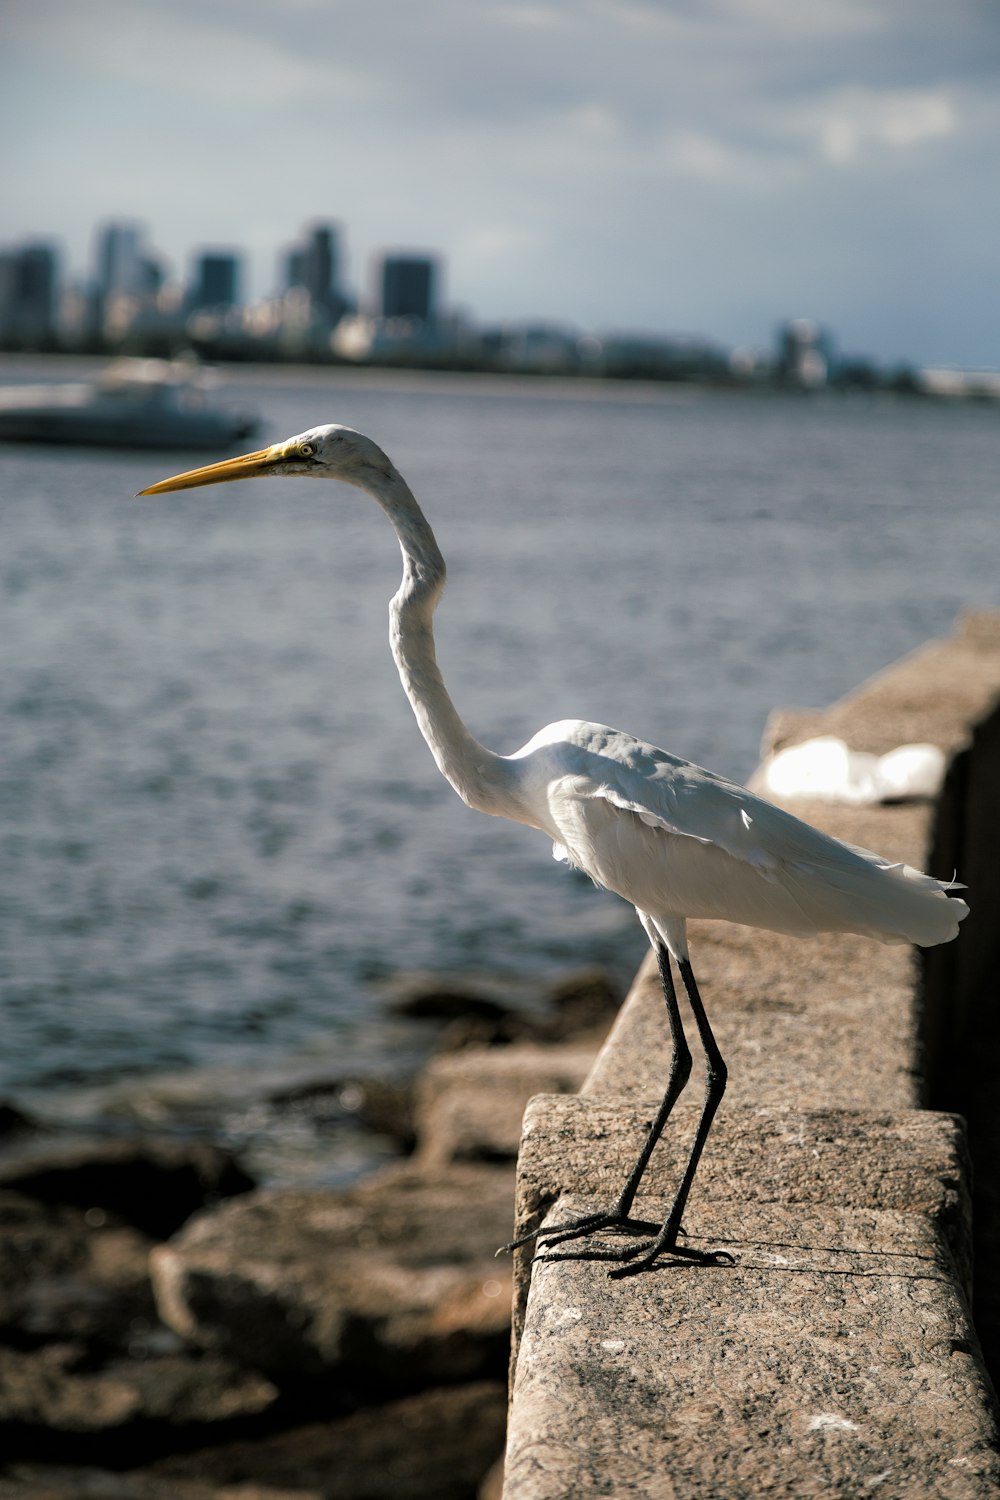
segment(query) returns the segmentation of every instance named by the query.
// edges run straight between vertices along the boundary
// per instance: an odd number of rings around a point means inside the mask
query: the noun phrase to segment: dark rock
[[[592,966],[564,975],[546,987],[545,998],[548,1013],[545,1039],[552,1041],[563,1041],[584,1033],[607,1028],[617,1013],[623,997],[604,968]]]
[[[175,1428],[204,1427],[262,1414],[278,1399],[278,1391],[274,1385],[256,1372],[242,1369],[229,1360],[212,1356],[197,1357],[187,1352],[150,1357],[138,1357],[108,1365],[101,1371],[104,1378],[118,1381],[136,1393],[138,1398],[137,1414],[147,1421],[163,1423]]]
[[[34,1123],[17,1107],[6,1100],[0,1100],[0,1139],[13,1135],[26,1132],[34,1128]]]
[[[532,1009],[509,1009],[494,1017],[477,1014],[459,1015],[443,1029],[438,1044],[438,1052],[451,1052],[484,1047],[504,1047],[521,1043],[557,1044],[585,1039],[603,1038],[619,1008],[621,997],[604,969],[596,966],[567,974],[538,988],[536,1006]]]
[[[0,1191],[0,1328],[18,1346],[34,1346],[48,1339],[62,1343],[69,1339],[86,1347],[91,1358],[99,1359],[130,1347],[136,1327],[152,1328],[157,1321],[148,1272],[148,1252],[152,1242],[132,1227],[109,1222],[103,1210],[88,1211],[43,1203]],[[164,1328],[161,1335],[174,1339]]]
[[[0,1160],[0,1187],[45,1203],[73,1205],[89,1210],[103,1210],[159,1239],[176,1231],[195,1211],[214,1201],[248,1191],[255,1185],[230,1153],[220,1147],[202,1142],[185,1143],[150,1137],[128,1139],[45,1138],[6,1148]]]
[[[565,972],[554,978],[537,978],[462,971],[403,971],[381,982],[378,988],[388,1009],[397,1014],[424,1019],[450,1019],[460,1016],[475,1016],[495,1020],[515,1010],[536,1018],[548,1010],[560,1014],[586,1004],[592,1014],[603,1015],[616,1010],[621,998],[605,969],[597,964]]]
[[[558,1042],[608,1027],[619,1006],[621,996],[603,967],[592,966],[566,973],[553,980],[532,980],[492,975],[417,971],[396,975],[381,987],[391,1011],[411,1018],[444,1021],[437,1048],[446,1053],[474,1047],[504,1046],[519,1042]]]
[[[301,1487],[335,1500],[470,1500],[503,1448],[506,1411],[506,1386],[500,1381],[428,1390],[385,1405],[359,1411],[336,1421],[310,1424],[256,1440],[242,1441],[165,1460],[151,1467],[148,1475],[212,1482],[229,1486],[250,1482],[272,1486]]]
[[[504,1455],[502,1452],[483,1478],[478,1488],[476,1500],[502,1500],[502,1495],[504,1484],[505,1466]]]
[[[297,1487],[277,1489],[252,1483],[239,1486],[238,1490],[209,1483],[158,1478],[143,1471],[120,1473],[89,1467],[75,1467],[31,1464],[12,1466],[9,1478],[0,1477],[0,1500],[326,1500],[321,1490]]]
[[[492,1022],[506,1016],[513,1006],[528,1004],[539,992],[540,986],[526,981],[479,973],[413,971],[399,973],[382,982],[379,987],[388,1009],[394,1014],[412,1019],[451,1020],[464,1017],[475,1017]]]
[[[158,1321],[147,1268],[151,1241],[130,1226],[107,1222],[103,1210],[89,1212],[0,1193],[0,1321],[10,1347],[0,1349],[0,1421],[6,1429],[5,1449],[9,1451],[18,1432],[22,1448],[49,1450],[46,1434],[69,1434],[79,1438],[117,1432],[137,1422],[178,1426],[226,1421],[265,1410],[277,1393],[264,1379],[229,1363],[180,1352],[177,1336]]]
[[[89,1232],[83,1215],[79,1210],[43,1205],[17,1194],[0,1190],[0,1326],[17,1323],[24,1305],[26,1289],[36,1280],[64,1276],[79,1268],[86,1258],[86,1242]]]
[[[119,1428],[136,1417],[140,1406],[139,1393],[127,1383],[98,1374],[79,1373],[76,1368],[82,1355],[78,1345],[53,1343],[40,1350],[26,1351],[0,1348],[0,1421],[6,1427],[24,1427],[80,1434]]]
[[[486,1048],[500,1049],[521,1042],[538,1040],[545,1032],[542,1023],[528,1015],[510,1012],[495,1019],[473,1016],[462,1016],[444,1025],[437,1040],[436,1050],[443,1054]]]
[[[419,1079],[417,1115],[420,1163],[425,1166],[453,1161],[516,1162],[525,1106],[535,1094],[578,1093],[593,1063],[597,1046],[521,1044],[500,1048],[470,1048],[433,1058]]]
[[[261,1414],[276,1401],[278,1392],[267,1380],[224,1359],[185,1354],[127,1358],[91,1370],[78,1343],[51,1343],[37,1350],[0,1349],[0,1422],[8,1430],[7,1448],[20,1446],[51,1453],[59,1435],[80,1437],[104,1434],[114,1438],[120,1456],[125,1428],[140,1423],[147,1443],[151,1426],[160,1425],[174,1429],[198,1428]],[[41,1441],[30,1441],[30,1433],[43,1434]]]
[[[91,1367],[125,1354],[167,1352],[178,1348],[177,1336],[159,1322],[149,1276],[148,1257],[154,1241],[132,1226],[122,1224],[103,1208],[87,1209],[47,1203],[0,1190],[0,1331],[17,1347],[30,1350],[50,1340],[64,1346],[68,1340],[84,1352]]]
[[[88,1237],[83,1246],[83,1257],[75,1267],[53,1274],[37,1274],[22,1285],[9,1322],[23,1341],[34,1343],[49,1339],[69,1338],[85,1346],[94,1358],[131,1348],[137,1341],[145,1343],[158,1322],[148,1271],[149,1241],[126,1225],[93,1232],[84,1226]],[[159,1337],[175,1342],[164,1328]]]
[[[493,1257],[510,1232],[512,1179],[509,1170],[484,1167],[454,1167],[438,1172],[397,1168],[349,1190],[287,1190],[255,1193],[197,1217],[173,1241],[153,1251],[150,1264],[161,1318],[183,1337],[280,1377],[349,1371],[353,1381],[379,1382],[381,1389],[471,1378],[503,1368],[508,1340],[510,1268]]]
[[[237,1490],[183,1481],[176,1479],[153,1479],[141,1472],[118,1475],[106,1469],[53,1469],[48,1467],[31,1471],[31,1478],[0,1479],[0,1500],[325,1500],[324,1494],[317,1490],[271,1490],[270,1485],[241,1485]]]
[[[351,1120],[372,1132],[389,1138],[404,1152],[412,1151],[415,1140],[413,1087],[374,1076],[318,1076],[299,1078],[293,1083],[270,1091],[267,1096],[268,1103],[282,1109],[299,1110],[314,1118]]]

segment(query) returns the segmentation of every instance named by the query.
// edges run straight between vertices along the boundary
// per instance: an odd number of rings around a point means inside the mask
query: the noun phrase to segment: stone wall
[[[691,954],[731,1081],[685,1216],[689,1242],[731,1252],[733,1265],[664,1264],[648,1274],[613,1282],[601,1262],[517,1255],[512,1395],[504,1494],[507,1500],[635,1494],[674,1500],[752,1496],[986,1497],[1000,1493],[995,1397],[970,1309],[973,1295],[989,1357],[998,1350],[998,1077],[996,876],[993,848],[1000,825],[1000,616],[975,615],[824,712],[777,711],[768,726],[765,751],[832,733],[857,750],[882,753],[903,743],[930,740],[949,757],[945,787],[936,801],[860,807],[796,802],[795,812],[843,839],[967,883],[972,911],[957,942],[924,954],[836,935],[808,943],[721,924],[690,923]],[[517,1232],[610,1204],[663,1089],[669,1045],[654,967],[646,963],[579,1096],[538,1096],[526,1112],[518,1172]],[[635,1214],[661,1219],[689,1139],[698,1099],[683,1097],[651,1164]],[[974,1271],[969,1140],[977,1157],[977,1275]]]

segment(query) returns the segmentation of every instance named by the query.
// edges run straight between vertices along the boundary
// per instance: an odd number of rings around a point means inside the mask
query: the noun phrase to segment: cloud
[[[380,91],[378,70],[340,64],[326,52],[299,45],[294,27],[284,33],[242,23],[236,10],[222,2],[195,8],[188,3],[160,4],[158,0],[99,0],[88,7],[57,0],[43,7],[14,2],[14,41],[20,50],[54,72],[73,74],[77,89],[86,88],[86,80],[126,100],[138,89],[155,98],[161,93],[177,102],[196,100],[201,107],[237,104],[246,110],[331,94],[355,102],[376,100]],[[312,0],[295,0],[299,9],[310,7]]]
[[[789,113],[785,122],[788,131],[810,142],[824,160],[841,166],[870,161],[872,152],[905,152],[953,135],[958,128],[958,109],[945,89],[888,90],[883,92],[854,88],[836,90]]]
[[[837,267],[852,266],[867,307],[917,241],[950,287],[961,287],[983,348],[993,299],[976,247],[996,238],[998,212],[986,191],[1000,118],[995,18],[974,0],[680,0],[321,0],[7,0],[0,105],[18,161],[4,183],[9,233],[62,233],[82,260],[93,220],[105,212],[146,218],[153,236],[180,264],[190,246],[207,238],[257,247],[257,290],[270,291],[276,252],[309,220],[325,216],[342,222],[356,285],[369,252],[388,242],[442,247],[456,295],[485,318],[543,309],[579,321],[707,324],[743,298],[743,327],[707,330],[746,340],[752,319],[780,317],[786,287],[820,318],[849,305],[850,291]]]

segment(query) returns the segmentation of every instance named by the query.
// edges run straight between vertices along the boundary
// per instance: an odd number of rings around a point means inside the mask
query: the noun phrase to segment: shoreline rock
[[[514,1168],[523,1109],[532,1093],[574,1091],[589,1067],[616,997],[605,977],[584,970],[546,988],[544,1013],[528,1017],[496,1000],[462,1015],[453,989],[439,1047],[411,1086],[302,1071],[272,1092],[274,1109],[333,1110],[411,1152],[347,1187],[256,1187],[235,1154],[210,1143],[141,1132],[87,1139],[39,1129],[13,1108],[0,1155],[0,1500],[107,1496],[109,1500],[341,1500],[470,1500],[495,1494],[504,1433],[511,1294],[511,1265],[494,1257],[513,1224]],[[485,1019],[493,1045],[478,1044]]]

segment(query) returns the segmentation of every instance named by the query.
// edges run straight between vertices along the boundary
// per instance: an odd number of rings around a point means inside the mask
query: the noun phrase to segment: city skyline
[[[474,8],[440,0],[403,10],[382,0],[300,1],[289,7],[266,0],[99,0],[82,10],[62,0],[41,7],[11,0],[0,77],[10,157],[4,238],[56,240],[76,273],[89,263],[97,204],[114,217],[142,220],[182,276],[189,246],[245,245],[248,301],[271,293],[286,226],[318,218],[342,224],[350,289],[363,293],[365,269],[376,247],[436,246],[448,262],[447,300],[485,323],[546,318],[580,327],[694,331],[727,344],[766,344],[778,320],[804,312],[836,328],[842,345],[887,360],[989,367],[1000,362],[1000,326],[994,288],[1000,209],[995,191],[1000,20],[969,0],[945,8],[904,0],[820,0],[805,9],[793,0],[536,0],[485,0]]]
[[[93,228],[91,261],[83,268],[67,268],[62,246],[37,236],[0,246],[0,345],[46,348],[115,343],[129,337],[168,334],[173,343],[183,342],[190,316],[238,314],[244,335],[268,315],[283,324],[312,324],[324,343],[347,315],[362,314],[365,319],[429,338],[450,319],[441,302],[442,258],[434,252],[382,250],[371,264],[367,293],[357,297],[343,279],[340,225],[314,220],[280,250],[272,296],[255,299],[244,294],[246,253],[241,246],[193,246],[187,254],[184,273],[166,263],[147,226],[135,219],[102,219]]]
[[[882,389],[899,393],[1000,399],[1000,371],[991,368],[921,367],[899,359],[880,361],[867,352],[840,348],[834,329],[810,318],[781,318],[767,347],[731,346],[698,334],[658,333],[652,330],[588,330],[543,319],[482,325],[466,310],[451,309],[441,298],[444,258],[433,252],[381,250],[373,259],[367,293],[357,298],[342,280],[341,226],[314,220],[280,250],[274,295],[256,300],[244,297],[244,253],[240,247],[196,246],[188,252],[186,276],[174,275],[140,221],[105,219],[94,226],[91,264],[81,274],[67,276],[59,246],[35,239],[0,247],[0,349],[8,351],[173,354],[185,352],[225,361],[247,359],[405,363],[450,368],[593,375],[798,388]]]
[[[782,319],[774,347],[754,350],[722,347],[696,335],[657,334],[648,330],[594,331],[537,319],[485,327],[441,302],[444,260],[434,252],[382,250],[373,257],[366,293],[356,298],[342,280],[341,226],[316,220],[280,249],[274,295],[254,301],[243,296],[245,254],[239,246],[195,246],[187,254],[187,276],[176,275],[150,240],[147,226],[135,220],[103,219],[94,226],[91,264],[77,275],[67,275],[60,246],[35,239],[0,247],[0,349],[70,350],[214,345],[217,355],[245,358],[254,344],[263,357],[289,358],[293,350],[315,359],[422,355],[490,363],[498,359],[541,370],[553,364],[578,370],[644,366],[648,373],[677,378],[681,372],[742,380],[758,375],[796,372],[797,384],[819,384],[852,366],[855,378],[885,380],[914,374],[907,366],[881,370],[865,355],[836,353],[832,331],[810,319]]]

